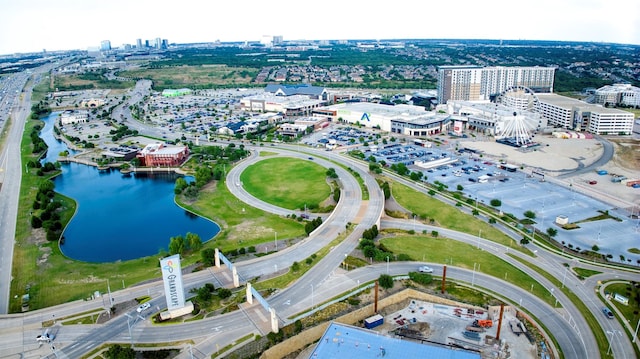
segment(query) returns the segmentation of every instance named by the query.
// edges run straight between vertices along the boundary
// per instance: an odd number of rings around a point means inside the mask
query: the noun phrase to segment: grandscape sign
[[[163,259],[162,258],[160,263],[164,285],[167,308],[169,311],[185,307],[184,292],[181,273],[180,259],[179,255],[174,255]]]

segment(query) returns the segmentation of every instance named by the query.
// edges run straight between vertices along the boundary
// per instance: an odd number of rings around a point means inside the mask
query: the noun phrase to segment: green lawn
[[[242,185],[250,194],[267,202],[290,210],[309,208],[318,208],[329,196],[332,191],[326,181],[326,169],[312,161],[285,157],[265,159],[250,166],[241,174]]]
[[[525,252],[529,252],[508,236],[492,226],[488,223],[473,216],[464,213],[457,207],[445,204],[439,200],[415,190],[397,182],[390,181],[393,196],[400,205],[423,218],[433,219],[438,226],[474,235],[481,235],[481,237],[512,248]]]
[[[187,203],[182,198],[178,198],[178,203],[190,210],[205,217],[210,218],[220,225],[221,231],[215,239],[215,246],[224,251],[235,248],[253,246],[257,246],[261,243],[274,241],[274,231],[279,239],[287,239],[305,236],[303,222],[264,212],[248,205],[238,199],[229,192],[224,182],[220,181],[216,183],[211,183],[201,191],[196,201]]]
[[[408,254],[413,260],[452,265],[463,268],[473,270],[474,264],[479,265],[479,272],[504,280],[529,291],[533,288],[532,293],[552,306],[556,304],[550,292],[532,278],[519,269],[483,250],[478,250],[475,246],[441,237],[434,237],[423,235],[398,235],[393,237],[381,239],[381,243],[389,250],[396,254]]]

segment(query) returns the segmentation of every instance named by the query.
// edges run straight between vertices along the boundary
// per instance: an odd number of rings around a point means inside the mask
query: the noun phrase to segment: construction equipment
[[[493,324],[492,320],[485,320],[479,319],[481,320],[476,320],[473,322],[473,326],[477,327],[486,328],[490,328],[494,325]]]

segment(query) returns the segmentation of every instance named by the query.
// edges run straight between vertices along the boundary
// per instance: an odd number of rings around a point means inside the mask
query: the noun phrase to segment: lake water
[[[54,179],[56,191],[77,201],[77,212],[63,233],[65,239],[61,249],[65,255],[76,260],[91,262],[109,262],[134,259],[156,254],[167,249],[171,237],[185,236],[188,232],[198,234],[204,243],[212,238],[221,230],[216,223],[186,211],[175,204],[173,190],[177,175],[173,173],[148,173],[124,175],[117,170],[99,171],[95,167],[72,163],[62,165],[62,173]],[[49,146],[46,160],[53,163],[60,153],[68,148],[63,143],[56,140],[52,135],[52,127],[57,114],[53,114],[44,120],[46,124],[41,136]],[[189,182],[193,178],[185,177]]]

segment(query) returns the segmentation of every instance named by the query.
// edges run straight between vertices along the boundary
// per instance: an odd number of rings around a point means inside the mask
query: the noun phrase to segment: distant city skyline
[[[197,0],[178,2],[139,0],[132,1],[114,0],[108,2],[93,0],[26,0],[18,1],[0,0],[3,17],[0,23],[0,54],[7,54],[31,52],[99,48],[102,41],[109,40],[113,48],[128,44],[135,45],[137,40],[168,39],[170,43],[187,43],[223,41],[260,41],[264,35],[281,36],[286,40],[431,39],[475,39],[542,40],[604,42],[640,45],[640,0],[620,0],[614,3],[603,0],[543,0],[515,5],[511,0],[495,0],[483,2],[471,0],[455,0],[434,3],[416,0],[409,0],[399,3],[327,0],[312,5],[292,0],[283,0],[276,2],[249,0],[242,2],[224,2]]]

